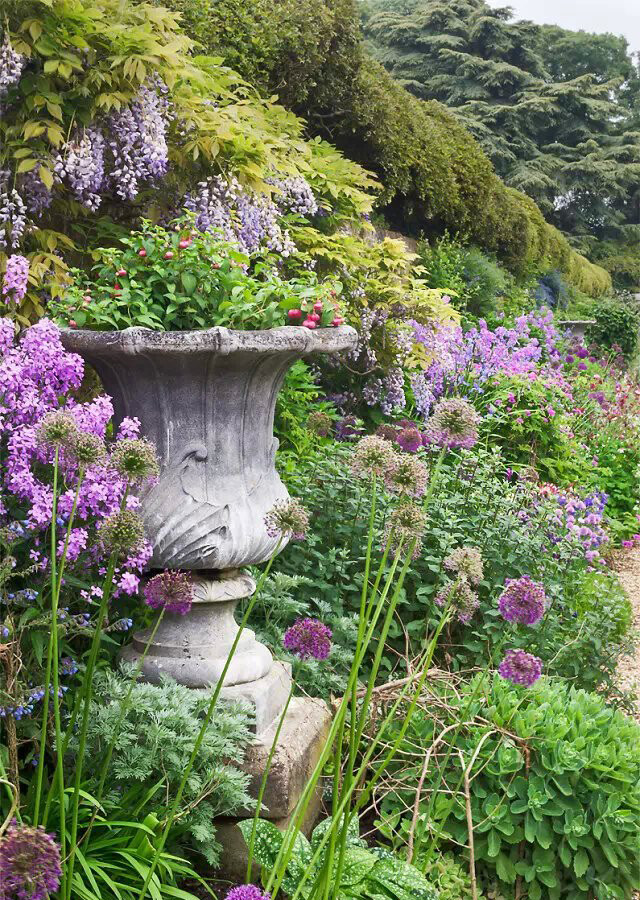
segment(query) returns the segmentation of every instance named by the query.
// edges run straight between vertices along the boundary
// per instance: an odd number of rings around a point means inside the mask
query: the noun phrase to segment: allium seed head
[[[414,541],[413,556],[414,560],[418,556],[422,545],[422,537],[426,522],[425,514],[421,508],[414,504],[404,502],[394,508],[387,520],[384,533],[385,543],[390,539],[390,552],[394,554],[405,553]]]
[[[130,480],[136,480],[144,478],[157,476],[159,472],[159,464],[155,448],[147,439],[141,438],[139,439],[124,439],[117,442],[112,451],[110,461],[112,466],[124,477]]]
[[[473,616],[479,604],[478,597],[472,589],[464,576],[460,576],[454,581],[447,582],[434,599],[435,604],[441,608],[451,607],[455,612],[460,622],[467,624]]]
[[[374,435],[370,435],[362,438],[357,444],[353,454],[351,466],[353,472],[362,477],[370,477],[374,475],[378,477],[384,477],[395,459],[395,453],[391,444],[387,441]]]
[[[441,399],[435,406],[433,414],[428,423],[427,433],[430,441],[444,449],[471,448],[478,440],[478,428],[480,417],[472,405],[460,398]]]
[[[429,478],[428,468],[416,458],[396,454],[394,459],[385,476],[385,482],[388,489],[393,492],[402,495],[415,498],[421,497],[425,492]]]
[[[540,621],[544,614],[546,606],[546,596],[543,585],[532,580],[528,574],[516,579],[506,579],[505,588],[498,601],[500,612],[507,621],[528,625],[533,625]]]
[[[79,432],[76,437],[73,443],[73,454],[76,460],[81,467],[85,468],[90,465],[102,462],[106,455],[106,449],[103,441],[96,435],[84,432]]]
[[[520,649],[513,649],[507,651],[504,659],[501,663],[498,670],[501,676],[515,684],[529,687],[539,679],[542,673],[542,662],[539,658]]]
[[[287,536],[294,540],[304,540],[309,522],[309,515],[307,511],[299,501],[295,499],[277,501],[265,517],[264,521],[268,535],[273,538]]]
[[[39,442],[43,445],[49,447],[67,447],[75,443],[78,431],[76,423],[74,419],[69,413],[62,411],[53,411],[46,414],[41,421],[38,428],[37,437]]]
[[[483,579],[483,562],[481,554],[479,550],[475,548],[466,546],[457,548],[444,560],[444,565],[445,569],[458,575],[463,575],[471,584],[476,585]]]
[[[142,546],[144,539],[144,529],[142,520],[138,514],[131,510],[122,510],[107,519],[100,530],[101,541],[106,551],[110,553],[115,553],[118,557],[125,558],[129,557]]]
[[[311,618],[307,618],[299,620],[285,632],[283,646],[303,660],[311,658],[318,660],[324,660],[330,655],[332,632],[330,628],[319,621]]]
[[[178,571],[168,570],[160,574],[153,576],[147,583],[144,589],[144,595],[145,603],[153,609],[163,609],[169,613],[184,615],[190,611],[193,600],[193,579],[189,573]]]
[[[329,415],[321,411],[317,411],[310,414],[307,420],[307,429],[321,437],[326,437],[331,434],[333,427],[333,421]]]

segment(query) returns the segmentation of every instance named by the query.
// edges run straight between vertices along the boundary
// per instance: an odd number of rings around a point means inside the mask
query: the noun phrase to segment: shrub
[[[623,354],[628,357],[634,353],[638,342],[638,329],[640,325],[640,310],[629,301],[623,298],[607,298],[593,306],[592,315],[595,320],[595,324],[589,327],[588,338],[598,343],[605,348],[619,347]]]
[[[210,700],[207,692],[196,691],[168,680],[159,686],[141,683],[135,685],[115,746],[107,782],[108,790],[103,801],[104,809],[114,818],[120,818],[143,802],[145,809],[163,818],[187,765]],[[248,777],[237,768],[250,738],[246,711],[236,706],[219,708],[202,744],[183,796],[180,819],[172,833],[172,838],[187,840],[214,866],[219,860],[220,847],[215,840],[214,817],[228,816],[252,803],[247,794]],[[88,735],[87,758],[100,761],[108,747],[121,715],[121,705],[129,689],[129,679],[116,672],[105,670],[96,675]]]
[[[565,682],[545,678],[527,690],[518,689],[498,676],[486,681],[481,675],[458,692],[446,693],[447,706],[438,706],[432,717],[428,712],[413,717],[406,739],[405,751],[416,745],[427,746],[450,722],[479,720],[448,733],[454,751],[446,762],[446,749],[439,748],[440,771],[435,760],[425,783],[426,796],[444,787],[441,775],[451,788],[460,783],[462,767],[471,766],[469,774],[476,866],[487,878],[495,877],[509,895],[517,881],[530,899],[573,900],[590,897],[625,899],[640,883],[636,841],[640,826],[640,760],[637,753],[640,725],[608,706],[602,697],[568,686]],[[469,841],[464,796],[458,787],[452,799],[449,791],[439,793],[426,822],[426,802],[420,824],[424,852],[435,834],[440,845],[452,840],[465,847]],[[414,803],[416,770],[422,767],[421,759],[403,772],[409,789],[388,794],[382,804],[383,818],[396,822],[405,798]]]

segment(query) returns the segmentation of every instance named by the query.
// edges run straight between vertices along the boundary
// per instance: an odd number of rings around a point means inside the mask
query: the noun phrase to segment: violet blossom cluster
[[[529,687],[539,679],[542,673],[542,662],[539,658],[520,649],[511,649],[506,652],[505,656],[498,669],[500,676],[508,680],[517,685]]]
[[[9,170],[0,169],[0,248],[14,248],[19,246],[26,228],[27,218],[27,209],[24,199],[14,185]]]
[[[287,230],[280,225],[281,210],[269,197],[244,189],[235,177],[213,176],[199,183],[196,191],[188,193],[184,200],[184,207],[195,214],[195,225],[200,231],[218,230],[224,239],[237,242],[241,250],[249,254],[265,249],[277,252],[286,257],[295,252],[295,246]]]
[[[5,496],[21,509],[21,529],[29,543],[29,563],[45,573],[49,565],[49,547],[46,533],[52,517],[53,487],[47,475],[57,451],[63,487],[59,493],[57,511],[61,536],[68,526],[75,499],[76,507],[68,545],[68,562],[84,576],[97,569],[99,575],[104,574],[104,559],[97,536],[102,526],[120,511],[129,481],[115,470],[104,450],[95,456],[96,462],[80,466],[74,455],[72,439],[67,446],[55,447],[43,438],[42,423],[49,421],[56,411],[64,412],[73,432],[81,439],[85,435],[93,435],[102,449],[113,412],[111,400],[103,395],[90,402],[78,403],[69,396],[80,385],[84,370],[81,358],[66,351],[61,344],[59,328],[45,318],[27,330],[17,342],[11,321],[0,318],[0,394],[3,409],[0,418],[0,438],[3,448],[3,463],[0,475]],[[146,566],[151,554],[151,546],[145,541],[118,567],[114,595],[137,591],[139,572]],[[137,430],[137,422],[125,419],[117,436],[119,440]],[[9,509],[2,503],[0,511],[1,524],[11,524]],[[135,510],[139,504],[136,495],[129,494],[126,501],[127,510]],[[76,492],[81,467],[83,474],[77,497]],[[64,542],[60,541],[57,552],[63,553]],[[87,441],[79,440],[84,450]]]
[[[273,178],[266,178],[267,183],[271,184],[279,191],[274,197],[274,201],[282,214],[290,213],[308,218],[316,215],[319,208],[311,187],[303,176],[291,176],[283,179]]]
[[[483,385],[496,374],[517,375],[536,373],[543,363],[552,366],[560,362],[559,345],[560,335],[553,323],[553,314],[547,310],[533,312],[519,317],[511,329],[501,325],[492,331],[482,318],[475,327],[465,332],[458,326],[434,324],[424,325],[413,321],[414,340],[425,348],[430,362],[425,371],[412,377],[412,388],[418,412],[425,418],[436,399],[454,392],[467,397],[483,390]]]
[[[305,618],[299,620],[284,633],[283,644],[284,648],[298,657],[302,660],[313,659],[321,661],[327,658],[331,651],[332,630],[317,619]]]
[[[604,521],[608,495],[600,490],[581,497],[572,493],[557,493],[552,499],[552,506],[550,522],[547,532],[547,537],[552,548],[564,556],[577,554],[582,556],[595,568],[603,565],[602,548],[610,541]]]
[[[504,589],[498,601],[498,605],[502,615],[507,621],[520,624],[531,625],[538,623],[543,617],[546,607],[546,596],[543,585],[532,580],[529,575],[524,575],[519,578],[506,580]]]
[[[1,108],[1,102],[11,88],[16,85],[19,81],[27,61],[25,56],[24,56],[13,49],[8,33],[5,33],[4,39],[0,48],[0,110]]]
[[[58,889],[62,873],[60,849],[53,836],[47,833],[42,827],[36,828],[20,824],[14,820],[0,841],[0,897],[18,900],[45,900]]]
[[[168,570],[152,577],[147,583],[144,589],[144,600],[149,607],[156,610],[160,610],[177,615],[185,615],[190,611],[193,601],[194,584],[192,576],[187,572]]]
[[[19,304],[26,294],[28,284],[29,262],[24,256],[17,254],[12,254],[7,260],[2,286],[2,298],[5,303],[10,303]]]

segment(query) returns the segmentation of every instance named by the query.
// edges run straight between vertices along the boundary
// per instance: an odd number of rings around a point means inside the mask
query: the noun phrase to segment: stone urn
[[[116,426],[126,415],[140,418],[142,434],[155,444],[161,463],[160,478],[141,497],[146,534],[153,547],[150,569],[192,569],[196,583],[192,611],[183,617],[166,614],[143,663],[144,678],[156,682],[164,673],[191,687],[204,687],[217,682],[238,628],[232,611],[239,600],[252,594],[256,585],[240,567],[267,561],[278,542],[267,534],[263,518],[276,502],[289,496],[275,469],[276,440],[272,431],[277,394],[288,368],[297,360],[315,354],[330,354],[354,348],[358,334],[348,326],[312,331],[302,327],[286,326],[263,331],[234,331],[218,326],[205,331],[157,332],[137,327],[118,332],[64,330],[62,338],[65,349],[78,353],[96,370],[114,404]],[[245,629],[224,682],[223,696],[249,699],[255,708],[257,732],[269,726],[289,688],[289,672]],[[148,635],[141,631],[125,651],[125,659],[135,660],[145,647]]]

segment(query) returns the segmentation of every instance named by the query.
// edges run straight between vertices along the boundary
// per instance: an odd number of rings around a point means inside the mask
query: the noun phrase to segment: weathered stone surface
[[[329,711],[323,702],[309,698],[293,698],[276,749],[267,782],[261,817],[271,821],[283,831],[290,823],[292,813],[316,764],[325,744],[331,720]],[[237,823],[240,819],[252,817],[247,809],[235,819],[220,819],[215,822],[218,839],[224,848],[219,872],[220,876],[242,883],[246,872],[247,848]],[[243,769],[252,776],[250,794],[257,797],[275,732],[275,725],[249,748]],[[309,834],[319,817],[321,809],[321,789],[316,789],[306,813],[302,831]]]
[[[572,336],[578,340],[583,340],[587,330],[591,325],[595,324],[595,320],[591,319],[586,320],[560,320],[556,323],[559,328],[568,330]]]
[[[114,402],[116,425],[126,416],[138,416],[143,434],[155,443],[161,462],[160,480],[144,495],[142,509],[147,535],[155,549],[150,568],[175,568],[199,570],[219,570],[263,562],[272,554],[278,540],[267,536],[263,520],[275,501],[288,496],[273,464],[278,441],[273,437],[273,419],[277,394],[287,370],[297,359],[317,353],[333,353],[352,348],[358,339],[355,330],[347,326],[311,331],[302,327],[287,326],[261,331],[233,331],[219,327],[203,331],[157,332],[135,327],[118,332],[63,330],[62,339],[66,349],[80,353],[96,370]]]

